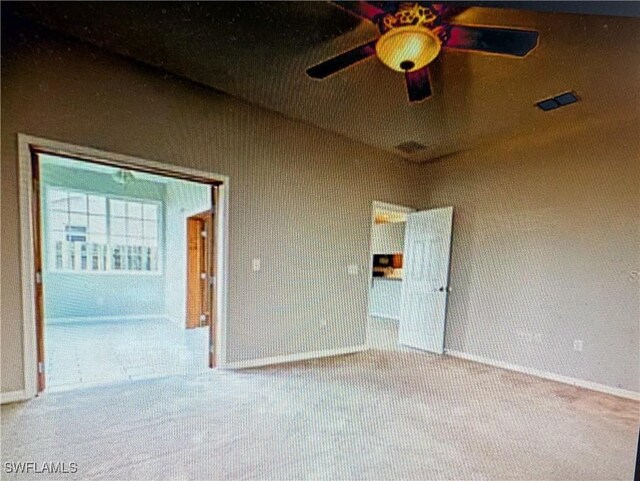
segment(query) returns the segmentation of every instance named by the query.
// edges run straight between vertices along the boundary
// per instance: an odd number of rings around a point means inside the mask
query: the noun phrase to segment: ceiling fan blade
[[[366,1],[333,1],[333,3],[341,8],[362,18],[375,22],[380,15],[385,15],[386,12],[382,9]]]
[[[350,50],[319,64],[307,69],[306,73],[311,77],[317,79],[323,79],[373,55],[375,55],[375,45],[377,40],[373,41]]]
[[[442,3],[432,4],[432,7],[437,13],[443,21],[449,20],[465,11],[470,7],[466,6],[458,6],[450,4]]]
[[[537,46],[538,40],[538,32],[534,31],[523,30],[504,28],[500,28],[458,25],[445,25],[447,32],[447,39],[443,45],[448,48],[477,51],[485,52],[495,54],[500,54],[523,57]]]
[[[429,97],[432,93],[428,66],[421,68],[421,69],[405,73],[408,94],[410,102],[419,102],[424,100]]]

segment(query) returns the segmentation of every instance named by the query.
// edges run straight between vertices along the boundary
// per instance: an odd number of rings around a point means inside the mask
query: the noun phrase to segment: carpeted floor
[[[640,418],[639,403],[456,359],[389,349],[374,349],[361,354],[241,371],[213,371],[203,374],[130,382],[69,392],[50,393],[27,403],[2,406],[2,463],[24,461],[77,463],[77,474],[57,475],[52,479],[112,480],[189,479],[334,479],[338,480],[515,479],[597,480],[632,479]],[[2,479],[49,479],[43,475],[17,476],[3,472]]]

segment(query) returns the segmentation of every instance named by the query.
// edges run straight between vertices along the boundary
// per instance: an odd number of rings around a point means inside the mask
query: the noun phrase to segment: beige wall
[[[0,252],[2,288],[1,337],[2,392],[22,389],[22,317],[20,301],[19,236],[16,135],[20,132],[230,176],[230,247],[228,356],[233,361],[364,344],[365,338],[370,217],[373,199],[410,205],[415,201],[404,182],[415,175],[415,168],[360,144],[246,104],[222,94],[162,75],[155,71],[70,43],[61,43],[43,35],[37,40],[29,38],[19,47],[3,41],[2,80],[2,248]],[[348,276],[347,263],[358,264],[362,269],[358,277]],[[251,258],[262,258],[262,272],[251,272]]]
[[[539,132],[453,156],[428,167],[424,181],[427,186],[425,206],[455,205],[451,282],[453,290],[450,298],[446,339],[447,348],[483,357],[634,391],[640,391],[640,282],[640,143],[638,135],[640,124],[637,117],[612,123],[597,120],[583,127],[569,124],[555,132]],[[618,105],[615,110],[634,114],[638,104]],[[573,340],[583,340],[583,352],[573,351]]]

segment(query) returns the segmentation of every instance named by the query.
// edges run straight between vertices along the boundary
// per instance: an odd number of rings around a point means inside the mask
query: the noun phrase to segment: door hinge
[[[36,272],[35,277],[36,284],[40,285],[41,283],[42,285],[42,276],[41,272]]]
[[[210,277],[209,275],[209,282],[212,287],[215,287],[216,280],[216,276],[215,275],[211,275]]]
[[[44,362],[38,362],[38,373],[40,374],[44,374],[45,370],[45,366]]]

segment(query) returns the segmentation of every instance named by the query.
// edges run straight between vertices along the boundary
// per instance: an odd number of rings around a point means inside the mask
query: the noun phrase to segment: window
[[[93,272],[120,271],[135,272],[159,272],[158,251],[158,229],[159,205],[155,203],[131,200],[96,194],[79,192],[56,188],[49,188],[48,193],[47,211],[49,218],[50,252],[50,266],[51,270]]]
[[[157,223],[158,215],[158,206],[154,204],[128,200],[108,198],[109,210],[110,238],[112,270],[147,271],[158,271],[158,227]]]

